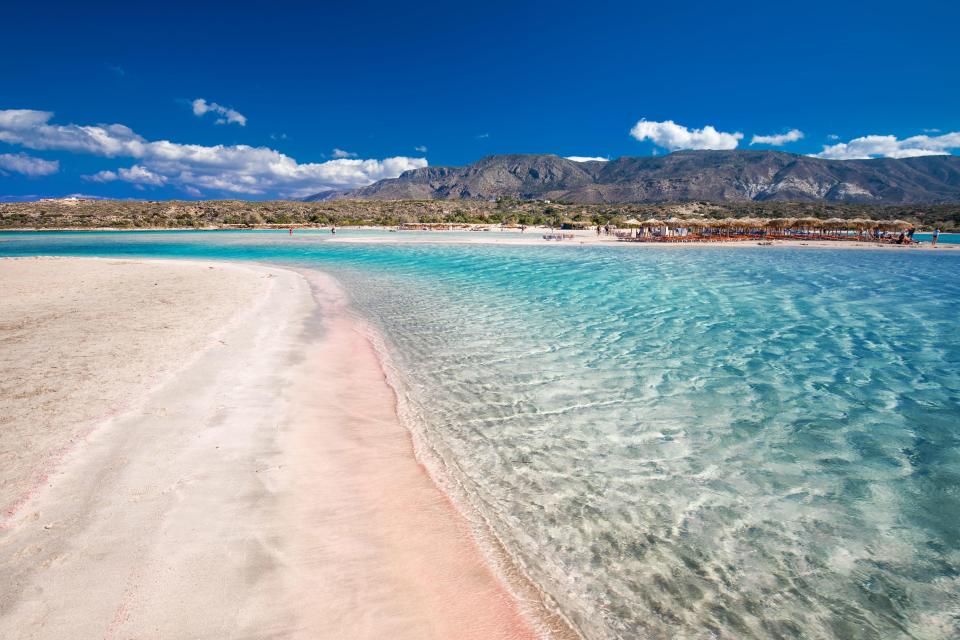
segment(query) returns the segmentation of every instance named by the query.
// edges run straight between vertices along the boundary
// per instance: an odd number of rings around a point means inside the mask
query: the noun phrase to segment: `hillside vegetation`
[[[618,224],[628,219],[704,217],[709,218],[777,217],[868,218],[879,220],[905,219],[923,228],[941,227],[945,231],[960,231],[960,204],[946,205],[883,206],[821,202],[704,202],[661,204],[576,204],[501,198],[494,202],[473,200],[378,201],[333,200],[317,202],[281,201],[159,201],[59,200],[0,204],[0,229],[62,229],[241,228],[283,226],[375,225],[394,226],[402,223],[533,224]]]

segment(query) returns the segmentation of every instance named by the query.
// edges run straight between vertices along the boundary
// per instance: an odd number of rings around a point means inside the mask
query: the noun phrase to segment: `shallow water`
[[[951,638],[960,633],[960,256],[944,253],[705,247],[624,247],[336,244],[309,233],[196,233],[0,234],[0,255],[58,254],[249,259],[323,269],[345,283],[358,311],[383,333],[401,376],[399,388],[425,436],[519,562],[589,638],[890,638]]]

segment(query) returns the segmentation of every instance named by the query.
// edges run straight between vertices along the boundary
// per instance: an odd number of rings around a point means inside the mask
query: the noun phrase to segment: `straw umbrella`
[[[746,231],[756,229],[762,228],[764,224],[762,220],[755,218],[748,217],[735,220],[731,222],[738,228]]]
[[[639,223],[644,230],[642,233],[644,235],[648,235],[647,229],[653,230],[654,229],[659,229],[664,227],[664,223],[660,220],[652,218],[646,220]]]
[[[731,220],[727,218],[723,219],[714,220],[711,226],[719,232],[719,235],[727,235],[724,233],[731,228],[733,224]]]
[[[704,229],[713,227],[715,221],[710,219],[702,218],[696,218],[687,220],[687,224],[690,228],[697,229]]]
[[[822,224],[823,228],[828,229],[844,229],[849,228],[848,221],[843,219],[837,218],[831,218],[823,221]]]
[[[794,223],[795,227],[803,230],[820,229],[822,230],[823,226],[823,221],[817,218],[811,217],[803,217],[795,220]]]
[[[906,230],[914,227],[913,223],[901,219],[897,219],[886,223],[893,230]]]
[[[876,228],[876,222],[872,220],[861,218],[855,218],[848,221],[852,228],[857,231],[858,236],[868,235],[868,233]]]
[[[840,218],[830,218],[822,222],[823,229],[837,231],[846,230],[850,228],[848,221]]]
[[[767,229],[773,229],[782,232],[787,229],[792,228],[795,224],[795,219],[791,218],[774,218],[765,220],[764,227]]]

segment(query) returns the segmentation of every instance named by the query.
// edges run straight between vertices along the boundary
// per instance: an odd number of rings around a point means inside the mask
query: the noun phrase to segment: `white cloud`
[[[287,155],[266,147],[182,144],[165,140],[149,141],[123,125],[50,125],[53,113],[28,110],[0,110],[0,141],[35,149],[61,150],[107,157],[128,157],[137,162],[130,168],[98,173],[88,179],[98,181],[123,180],[145,185],[168,184],[185,190],[189,188],[255,195],[274,193],[294,197],[331,189],[347,189],[367,185],[384,178],[393,178],[408,170],[428,166],[424,158],[396,157],[381,160],[344,158],[317,163],[299,163]]]
[[[102,183],[115,181],[120,178],[116,172],[108,170],[103,170],[91,175],[83,176],[84,179],[95,182],[100,182]]]
[[[338,148],[334,148],[332,152],[332,157],[337,159],[350,158],[354,158],[359,157],[357,153],[346,151]]]
[[[414,150],[421,153],[425,153],[429,150],[428,149],[425,145],[419,145],[415,147],[414,146]]]
[[[798,141],[804,137],[804,133],[797,129],[793,129],[783,134],[761,135],[754,135],[751,140],[750,144],[766,144],[774,146],[781,146],[787,143]]]
[[[167,183],[167,177],[155,173],[144,167],[139,165],[135,165],[129,168],[121,168],[115,172],[105,170],[91,176],[85,176],[86,179],[97,182],[109,182],[119,180],[139,185],[156,186],[161,186]]]
[[[59,162],[55,160],[51,161],[38,158],[22,153],[17,154],[0,154],[0,175],[7,171],[18,173],[32,177],[46,176],[59,172]]]
[[[199,117],[211,112],[220,116],[216,121],[216,124],[238,124],[241,126],[246,126],[247,118],[234,109],[222,106],[214,102],[207,103],[205,99],[199,98],[192,101],[192,105],[193,113]]]
[[[839,139],[839,135],[835,134],[828,134],[827,137],[828,139],[833,140],[837,140]]]
[[[490,138],[490,134],[488,133],[483,133],[478,135],[474,137],[479,140],[480,139],[486,139]]]
[[[705,149],[724,150],[735,149],[744,135],[739,132],[730,133],[719,131],[712,126],[706,126],[701,129],[691,129],[677,124],[671,120],[661,122],[641,120],[630,130],[630,135],[639,141],[649,140],[659,146],[670,150],[689,149]]]
[[[574,162],[588,162],[593,161],[606,162],[610,160],[608,158],[600,157],[571,156],[569,156],[564,158]]]
[[[903,158],[933,155],[948,155],[950,149],[960,149],[960,132],[951,132],[939,136],[917,135],[902,140],[892,135],[871,135],[859,137],[847,142],[824,146],[823,151],[813,156],[830,159],[866,159],[878,157]]]

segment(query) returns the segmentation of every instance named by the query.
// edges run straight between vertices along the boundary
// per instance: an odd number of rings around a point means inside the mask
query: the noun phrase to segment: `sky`
[[[282,2],[262,3],[24,2],[13,0],[0,9],[4,53],[0,57],[0,201],[76,195],[137,199],[296,198],[324,190],[354,188],[422,166],[461,165],[499,153],[551,153],[578,159],[662,154],[681,149],[771,149],[837,159],[960,153],[960,2],[768,2],[500,2]]]

